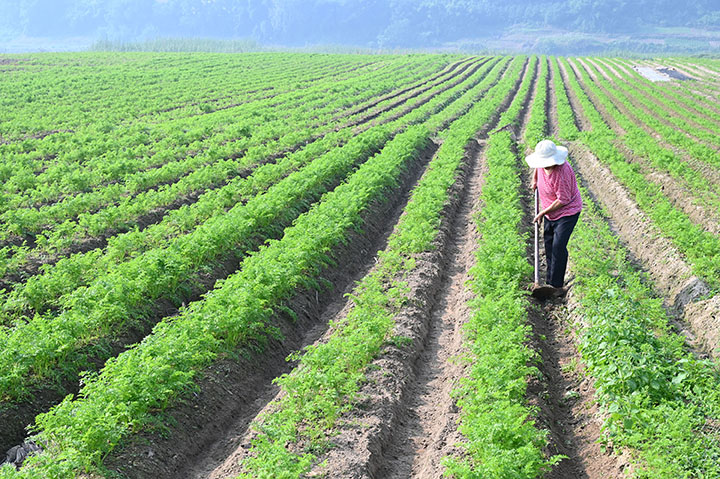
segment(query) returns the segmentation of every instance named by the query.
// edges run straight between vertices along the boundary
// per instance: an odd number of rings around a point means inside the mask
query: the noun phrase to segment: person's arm
[[[555,192],[556,200],[546,208],[540,211],[534,219],[535,222],[539,222],[545,215],[561,208],[570,202],[570,191],[572,190],[571,185],[573,179],[571,176],[572,173],[566,168],[557,172],[561,175],[557,183],[557,189]]]
[[[556,199],[550,206],[540,211],[536,217],[534,218],[534,222],[539,222],[542,218],[545,215],[552,212],[557,210],[564,206],[566,204],[562,203],[559,199]]]
[[[531,182],[531,190],[533,190],[534,191],[537,187],[537,180],[538,170],[536,167],[533,171]]]

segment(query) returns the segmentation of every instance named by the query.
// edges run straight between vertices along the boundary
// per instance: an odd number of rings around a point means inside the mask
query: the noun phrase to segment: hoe
[[[534,224],[534,284],[532,290],[532,296],[539,300],[543,301],[553,297],[556,289],[551,286],[541,286],[539,278],[539,225],[536,221]],[[539,212],[539,194],[537,188],[535,191],[535,217]]]

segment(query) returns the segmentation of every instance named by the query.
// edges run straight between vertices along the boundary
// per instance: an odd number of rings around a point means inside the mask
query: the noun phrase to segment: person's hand
[[[538,223],[539,224],[542,219],[542,218],[545,214],[545,213],[541,211],[540,213],[536,215],[533,221],[534,223]]]
[[[532,183],[531,181],[531,190],[533,190],[533,191],[537,188],[537,184],[534,180]]]

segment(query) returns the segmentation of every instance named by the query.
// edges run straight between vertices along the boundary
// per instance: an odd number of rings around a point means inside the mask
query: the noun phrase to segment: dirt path
[[[538,354],[541,360],[538,366],[541,376],[528,379],[528,402],[539,410],[537,418],[538,425],[549,430],[547,454],[568,456],[545,474],[544,479],[620,479],[625,477],[623,471],[626,466],[626,461],[603,450],[598,441],[602,436],[602,423],[595,401],[595,392],[593,381],[582,373],[582,362],[577,347],[577,338],[574,334],[569,310],[573,308],[572,300],[567,298],[552,300],[541,304],[530,297],[528,308],[528,320],[532,330],[529,344]],[[524,228],[529,234],[527,249],[529,260],[532,260],[533,250],[532,238],[534,203],[530,190],[530,170],[523,170],[523,206],[525,213]],[[540,240],[541,278],[546,268],[544,246]],[[551,131],[557,131],[557,116],[549,118]],[[568,274],[567,283],[572,284],[572,277]]]
[[[530,119],[532,112],[532,107],[534,104],[537,97],[537,93],[539,86],[539,80],[541,64],[541,60],[538,60],[532,73],[531,85],[528,97],[525,102],[521,115],[520,126],[517,131],[523,134],[518,137],[520,142],[524,143],[525,135],[525,129]],[[527,145],[528,149],[527,153],[530,154],[536,145]],[[548,100],[546,97],[545,106],[545,110],[546,116],[549,106]],[[547,122],[544,133],[542,134],[547,134],[548,124]],[[546,96],[549,92],[546,88]]]
[[[443,470],[440,461],[453,450],[454,444],[462,440],[456,426],[458,412],[450,395],[462,373],[463,366],[451,360],[463,351],[462,326],[471,314],[467,302],[472,296],[464,284],[470,279],[468,272],[474,263],[473,253],[477,244],[477,233],[471,216],[480,209],[479,199],[486,172],[485,162],[481,158],[483,146],[479,144],[473,153],[466,187],[467,191],[451,228],[452,234],[448,252],[449,260],[444,269],[446,275],[436,296],[438,302],[431,312],[430,327],[423,351],[416,363],[415,379],[406,394],[405,408],[393,433],[393,441],[383,453],[384,462],[378,469],[376,476],[389,479],[414,478],[440,478]]]
[[[577,339],[574,335],[572,320],[568,312],[568,300],[557,300],[541,304],[533,303],[529,315],[532,332],[531,346],[539,353],[542,362],[539,366],[541,377],[531,379],[528,388],[529,403],[539,408],[539,425],[550,431],[547,455],[563,455],[567,457],[545,474],[544,479],[622,479],[625,460],[605,451],[598,441],[602,436],[602,422],[595,400],[595,388],[592,380],[583,374],[583,365],[577,349]]]
[[[547,104],[546,109],[548,125],[548,129],[547,133],[552,137],[557,138],[559,134],[558,123],[558,118],[557,111],[558,113],[557,93],[555,87],[555,75],[550,58],[547,58],[548,65]]]

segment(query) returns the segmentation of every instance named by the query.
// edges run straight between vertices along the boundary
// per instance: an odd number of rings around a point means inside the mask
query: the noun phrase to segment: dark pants
[[[580,213],[574,215],[562,217],[554,221],[544,218],[544,241],[547,264],[547,283],[558,288],[564,286],[564,278],[566,270],[568,257],[567,245],[570,237],[578,220]]]

